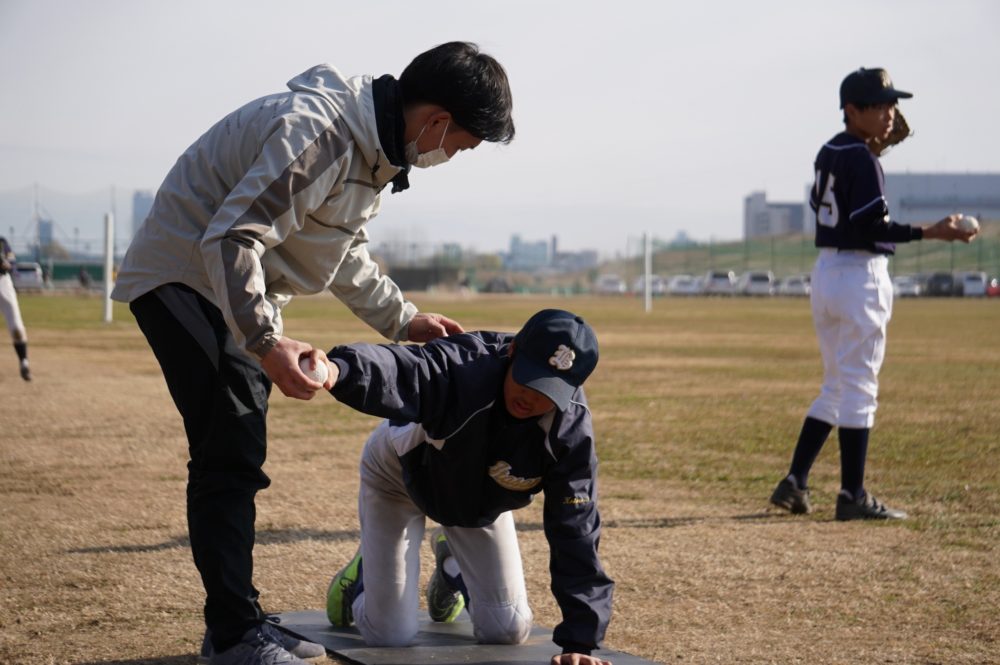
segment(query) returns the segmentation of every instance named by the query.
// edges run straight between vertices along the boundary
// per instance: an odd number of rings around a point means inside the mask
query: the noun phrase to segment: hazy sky
[[[216,120],[251,98],[283,90],[288,79],[318,62],[331,62],[346,74],[398,74],[415,54],[446,40],[473,40],[505,66],[513,88],[517,137],[509,146],[485,145],[441,167],[414,173],[407,193],[383,196],[382,213],[369,227],[375,242],[389,234],[432,242],[455,241],[484,251],[505,248],[512,232],[529,240],[558,235],[561,248],[625,249],[626,238],[647,231],[666,239],[683,230],[696,239],[741,237],[743,196],[763,188],[770,199],[801,201],[819,145],[841,128],[837,92],[842,77],[858,66],[886,66],[898,87],[916,93],[902,107],[916,135],[883,160],[886,171],[1000,171],[1000,39],[1000,3],[988,1],[841,1],[534,2],[399,2],[136,0],[0,0],[0,193],[39,184],[48,189],[75,193],[157,187],[177,156]],[[86,226],[91,221],[62,220],[63,226]]]

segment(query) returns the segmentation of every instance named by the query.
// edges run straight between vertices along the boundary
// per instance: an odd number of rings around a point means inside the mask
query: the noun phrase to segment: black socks
[[[851,428],[839,427],[838,432],[841,466],[841,487],[855,500],[864,494],[864,479],[870,428]],[[794,453],[789,474],[794,477],[800,489],[806,489],[809,472],[833,427],[832,425],[808,416],[804,421]]]
[[[804,421],[794,453],[789,475],[795,476],[799,489],[806,489],[809,471],[825,442],[833,426],[830,424],[808,416]]]
[[[851,494],[851,498],[856,500],[864,494],[864,476],[870,429],[854,429],[841,427],[838,431],[840,447],[842,488]]]

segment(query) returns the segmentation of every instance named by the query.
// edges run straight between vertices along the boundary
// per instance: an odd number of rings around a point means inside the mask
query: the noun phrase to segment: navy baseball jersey
[[[420,424],[392,442],[401,463],[404,485],[414,504],[438,523],[469,528],[491,524],[501,513],[527,506],[538,493],[544,493],[543,529],[550,546],[551,589],[563,613],[563,621],[555,627],[553,641],[578,653],[589,652],[602,640],[611,616],[613,582],[603,570],[597,554],[602,526],[597,505],[597,463],[593,427],[583,388],[578,387],[567,409],[519,421],[505,411],[502,385],[511,361],[508,354],[513,334],[480,331],[443,337],[421,345],[388,345],[356,344],[334,347],[327,356],[341,371],[331,392],[338,400],[362,412],[389,419],[392,425]]]
[[[884,174],[877,156],[873,154],[863,140],[842,131],[820,149],[815,162],[815,182],[811,191],[810,204],[816,215],[816,247],[844,250],[863,250],[878,254],[894,254],[896,243],[920,239],[923,235],[920,228],[891,221],[884,190]]]

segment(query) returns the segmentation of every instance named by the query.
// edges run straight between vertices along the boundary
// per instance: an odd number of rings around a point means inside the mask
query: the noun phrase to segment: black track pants
[[[255,493],[271,483],[261,468],[265,460],[267,399],[272,385],[257,362],[238,349],[220,311],[197,293],[181,285],[168,285],[134,300],[129,306],[161,366],[170,393],[183,419],[189,446],[187,498],[187,517],[193,557],[206,591],[205,618],[217,650],[233,645],[248,629],[262,621],[264,615],[258,603],[258,592],[252,582],[255,529]]]

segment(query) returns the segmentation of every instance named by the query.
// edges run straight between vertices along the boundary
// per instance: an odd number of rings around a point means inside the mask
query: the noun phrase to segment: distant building
[[[428,265],[432,261],[435,251],[435,247],[416,235],[412,237],[405,233],[397,233],[373,247],[371,253],[380,257],[391,267],[407,267]]]
[[[137,190],[133,192],[132,211],[132,232],[133,237],[151,211],[154,198],[153,192],[144,190]]]
[[[682,248],[694,246],[697,243],[683,230],[678,231],[673,240],[669,241],[667,247],[672,249],[677,248]]]
[[[39,218],[37,222],[38,243],[40,247],[45,248],[50,247],[54,241],[54,225],[52,221],[47,219]]]
[[[547,267],[550,262],[549,250],[551,245],[546,241],[525,242],[516,234],[511,237],[509,253],[505,257],[505,268],[512,271],[532,271]]]
[[[954,212],[958,212],[984,219],[995,220],[1000,218],[1000,173],[888,173],[886,177],[886,192],[890,213],[894,221],[905,223],[926,223],[936,221]]]
[[[543,240],[527,242],[516,234],[511,237],[509,252],[500,254],[504,269],[514,272],[575,272],[589,270],[598,265],[598,252],[594,250],[585,250],[573,252],[559,250],[558,238],[554,234],[548,242]]]
[[[577,272],[589,270],[598,266],[599,262],[598,252],[595,250],[583,250],[575,252],[561,252],[556,254],[553,258],[552,265],[553,269],[559,272]]]
[[[801,233],[805,230],[805,217],[803,204],[799,203],[777,202],[767,202],[766,192],[753,192],[744,199],[744,238],[765,237]]]

